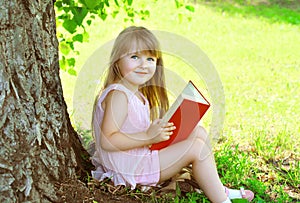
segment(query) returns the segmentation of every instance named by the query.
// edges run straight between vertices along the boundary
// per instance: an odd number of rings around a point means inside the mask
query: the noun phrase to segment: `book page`
[[[187,86],[184,89],[182,93],[183,97],[190,100],[201,103],[205,104],[209,104],[208,103],[204,98],[194,86],[190,81]]]
[[[169,109],[165,114],[162,119],[164,122],[168,122],[177,109],[179,107],[183,100],[183,97],[180,95],[182,94],[180,94],[172,105]]]
[[[186,99],[200,103],[206,104],[209,105],[209,104],[199,92],[194,85],[190,82],[188,82],[188,83],[181,93],[169,109],[165,114],[162,119],[164,122],[168,122],[177,109],[180,105],[184,99]]]

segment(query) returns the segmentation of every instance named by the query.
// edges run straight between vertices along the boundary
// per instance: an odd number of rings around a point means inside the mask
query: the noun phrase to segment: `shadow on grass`
[[[207,6],[211,7],[221,12],[224,12],[233,15],[240,15],[246,17],[250,16],[255,17],[259,17],[264,18],[272,22],[286,23],[294,25],[300,25],[300,0],[195,0],[192,2],[203,4]]]

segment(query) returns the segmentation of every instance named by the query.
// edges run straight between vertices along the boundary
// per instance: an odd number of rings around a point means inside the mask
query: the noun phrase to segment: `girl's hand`
[[[173,129],[174,131],[176,128],[174,125],[174,123],[168,122],[164,122],[160,119],[155,119],[157,120],[154,120],[148,129],[146,133],[151,140],[153,144],[156,143],[168,140],[173,133]]]

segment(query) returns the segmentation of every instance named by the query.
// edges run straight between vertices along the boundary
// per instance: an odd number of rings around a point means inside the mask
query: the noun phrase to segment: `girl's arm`
[[[157,120],[153,122],[147,131],[138,133],[130,134],[125,134],[119,131],[127,116],[128,110],[128,101],[126,96],[123,92],[115,90],[109,93],[104,101],[103,110],[104,108],[104,115],[101,128],[102,133],[101,138],[101,146],[104,150],[111,151],[116,151],[127,150],[140,147],[147,146],[151,144],[163,141],[168,139],[172,132],[176,128],[170,123],[161,123]]]

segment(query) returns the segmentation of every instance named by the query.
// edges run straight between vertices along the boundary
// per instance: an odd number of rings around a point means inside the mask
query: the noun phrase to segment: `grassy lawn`
[[[80,56],[76,60],[76,70],[78,74],[87,60],[97,49],[110,40],[114,39],[123,28],[129,25],[141,25],[153,30],[160,30],[184,36],[202,49],[213,63],[221,79],[224,89],[226,101],[226,114],[223,133],[214,147],[219,172],[223,182],[230,187],[238,187],[243,186],[254,191],[256,195],[254,202],[300,202],[300,166],[299,162],[300,152],[300,124],[299,120],[300,110],[300,4],[295,1],[288,1],[294,3],[292,7],[288,5],[280,5],[273,1],[266,5],[227,3],[216,1],[212,3],[204,3],[200,1],[191,1],[196,11],[191,13],[185,9],[176,9],[174,1],[166,1],[158,0],[157,3],[144,1],[133,2],[140,8],[150,10],[150,17],[143,21],[136,19],[135,23],[123,21],[122,14],[114,20],[111,16],[105,21],[94,22],[89,29],[90,42],[82,44],[76,44],[76,48],[80,51]],[[73,106],[74,88],[76,84],[76,77],[61,72],[65,98],[68,104],[71,115],[74,111]],[[183,79],[187,80],[194,77],[192,72],[185,71],[188,66],[183,62],[171,56],[166,56],[166,66],[181,75]],[[194,202],[198,199],[204,199],[203,195],[193,194],[184,197],[179,195],[172,201],[179,202]],[[208,117],[203,123],[209,128],[209,122]],[[87,95],[87,100],[93,101],[93,95]],[[163,202],[164,200],[157,199],[152,202]]]

